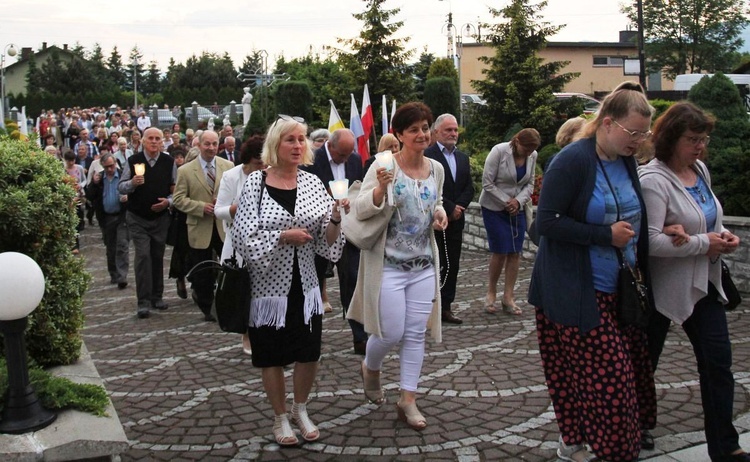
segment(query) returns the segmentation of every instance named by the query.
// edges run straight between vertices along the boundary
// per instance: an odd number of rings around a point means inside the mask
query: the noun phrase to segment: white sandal
[[[307,412],[305,403],[298,403],[294,402],[292,409],[292,420],[298,427],[304,440],[308,442],[312,442],[318,440],[320,437],[320,431],[310,419]]]
[[[299,444],[299,441],[292,428],[288,418],[287,413],[275,416],[275,419],[273,429],[274,437],[277,443],[281,446],[294,446]]]

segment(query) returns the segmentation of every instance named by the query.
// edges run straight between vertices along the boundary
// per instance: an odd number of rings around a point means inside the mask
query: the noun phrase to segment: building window
[[[593,67],[622,67],[624,57],[620,56],[593,56]]]

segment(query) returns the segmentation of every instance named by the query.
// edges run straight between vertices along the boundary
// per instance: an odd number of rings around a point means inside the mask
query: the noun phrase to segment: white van
[[[704,77],[712,77],[714,74],[682,74],[675,77],[674,91],[689,91],[698,81]],[[726,77],[739,86],[750,85],[750,74],[725,74]]]

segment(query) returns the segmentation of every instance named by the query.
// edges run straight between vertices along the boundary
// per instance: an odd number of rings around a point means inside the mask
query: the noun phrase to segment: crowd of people
[[[468,155],[457,149],[459,125],[450,113],[435,117],[424,103],[406,103],[397,109],[392,119],[393,133],[382,136],[377,155],[362,163],[351,130],[311,130],[303,119],[280,114],[264,135],[238,140],[231,128],[182,133],[179,123],[167,130],[151,127],[145,114],[87,111],[43,115],[39,128],[45,151],[60,157],[78,192],[80,227],[95,214],[104,239],[111,284],[127,288],[129,241],[133,243],[138,318],[148,318],[153,310],[165,310],[163,269],[165,245],[174,246],[168,271],[182,299],[190,292],[205,321],[213,321],[214,272],[189,272],[201,261],[234,259],[245,265],[252,278],[248,328],[241,346],[262,373],[263,386],[274,413],[273,432],[276,443],[286,447],[303,441],[317,441],[322,435],[306,408],[320,359],[323,315],[332,311],[325,280],[337,270],[343,315],[350,324],[354,353],[363,356],[360,367],[365,399],[379,406],[387,400],[379,375],[396,348],[400,372],[396,416],[413,430],[424,430],[430,423],[416,405],[427,332],[440,343],[443,323],[462,324],[453,311],[466,211],[475,194]],[[711,190],[711,177],[704,163],[715,119],[690,103],[676,103],[652,124],[653,110],[639,85],[627,81],[607,96],[593,119],[573,118],[562,126],[556,139],[562,150],[544,166],[544,180],[534,221],[531,206],[541,136],[530,126],[492,148],[484,165],[479,200],[490,252],[484,312],[523,315],[515,289],[526,231],[539,237],[528,297],[535,315],[541,362],[560,431],[558,457],[570,461],[634,461],[642,449],[653,449],[657,410],[654,375],[671,321],[683,326],[696,356],[710,460],[750,462],[750,456],[740,448],[732,419],[734,389],[730,340],[723,305],[728,301],[721,284],[721,256],[738,249],[739,239],[722,225],[722,207]],[[645,325],[625,322],[620,316],[621,274],[627,270],[647,288],[644,298],[650,318]],[[354,196],[334,199],[331,184],[343,180],[356,187]],[[293,365],[292,410],[287,410],[284,368]],[[504,269],[502,297],[496,290]],[[367,226],[342,227],[342,220]]]

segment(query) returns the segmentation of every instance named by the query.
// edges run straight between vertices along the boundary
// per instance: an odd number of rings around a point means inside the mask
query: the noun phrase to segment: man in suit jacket
[[[450,114],[442,114],[434,121],[433,128],[437,141],[434,145],[425,150],[424,155],[441,163],[446,173],[443,188],[443,205],[449,218],[449,224],[445,232],[445,240],[442,232],[436,232],[436,239],[440,252],[441,278],[445,278],[445,283],[441,291],[442,321],[459,325],[463,322],[452,313],[451,305],[455,298],[456,284],[463,237],[463,230],[465,222],[464,211],[473,199],[474,191],[471,175],[470,165],[468,156],[456,149],[456,145],[458,137],[458,125],[454,116]],[[447,261],[446,253],[443,249],[447,249]]]
[[[355,181],[363,179],[363,169],[361,157],[354,152],[355,137],[352,131],[347,129],[340,129],[333,132],[329,140],[315,151],[314,162],[311,166],[304,168],[308,171],[317,175],[330,193],[329,182],[333,180],[348,179],[350,185]],[[336,264],[339,280],[341,301],[345,316],[351,301],[356,284],[358,271],[360,250],[352,244],[347,242],[342,255]],[[356,321],[348,320],[352,331],[354,350],[356,354],[365,354],[367,335],[362,324]],[[325,258],[316,256],[316,265],[319,281],[322,287],[325,280],[325,272],[328,262]]]
[[[221,253],[225,236],[223,225],[214,215],[214,206],[223,173],[234,167],[232,163],[216,156],[219,144],[218,135],[212,131],[204,131],[199,138],[200,155],[193,161],[183,165],[178,170],[174,196],[174,206],[187,215],[187,221],[189,250],[188,255],[191,266],[205,260],[212,260]],[[216,321],[211,312],[214,294],[215,275],[213,271],[202,271],[191,276],[193,300],[203,312],[205,321]]]
[[[233,136],[229,136],[224,139],[223,147],[225,148],[219,152],[218,156],[231,162],[236,166],[241,163],[240,158],[240,152],[236,150],[236,140]]]

